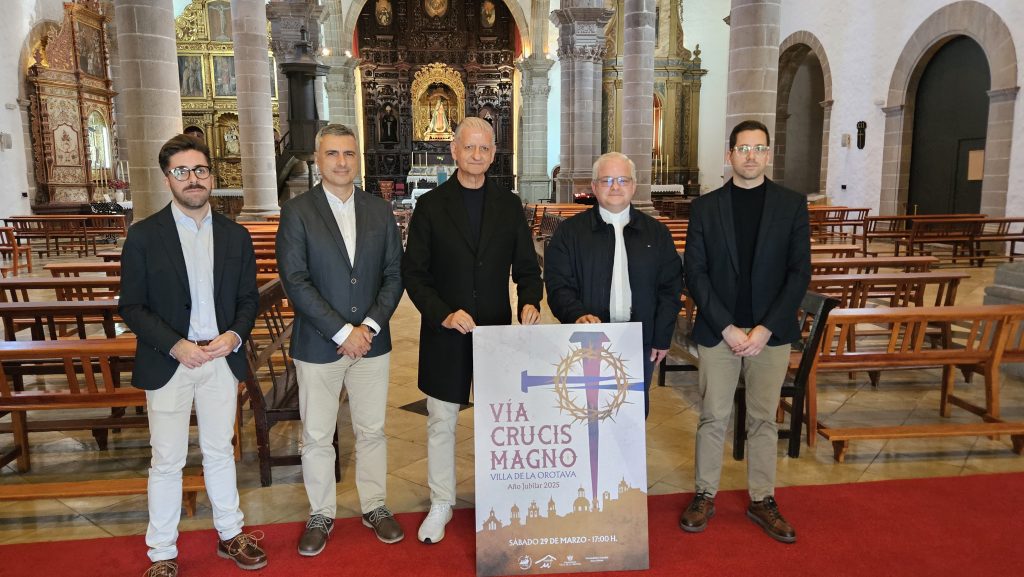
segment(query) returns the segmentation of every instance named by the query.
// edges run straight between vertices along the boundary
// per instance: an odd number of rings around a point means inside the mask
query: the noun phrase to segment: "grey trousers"
[[[740,374],[744,377],[747,409],[747,470],[748,490],[752,501],[759,501],[774,494],[778,440],[776,414],[782,385],[787,371],[791,347],[787,345],[767,346],[755,357],[737,357],[724,341],[713,347],[699,346],[700,365],[699,374],[699,389],[702,400],[701,413],[696,436],[696,449],[695,484],[697,493],[707,493],[713,497],[717,492],[721,475],[725,435],[733,409],[733,401]]]

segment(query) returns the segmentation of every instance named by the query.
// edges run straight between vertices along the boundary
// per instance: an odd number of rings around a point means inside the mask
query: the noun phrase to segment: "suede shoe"
[[[686,532],[697,533],[705,530],[710,519],[715,515],[714,498],[705,493],[698,493],[681,515],[679,522],[680,528]]]
[[[330,534],[333,529],[334,521],[326,516],[318,514],[315,514],[310,517],[300,538],[298,544],[298,551],[299,555],[308,557],[315,556],[322,552],[326,545]]]
[[[382,505],[370,512],[362,515],[362,522],[364,526],[373,529],[378,539],[385,543],[395,543],[404,539],[404,533],[401,527],[394,517],[392,513],[387,507]]]
[[[243,532],[226,541],[218,541],[218,548],[217,552],[220,557],[234,560],[237,566],[244,570],[256,570],[267,566],[267,557],[263,549],[258,546],[258,541],[264,538],[262,531],[257,531],[249,534]]]
[[[176,577],[178,572],[178,567],[176,559],[154,561],[144,574],[143,577]]]
[[[769,496],[760,501],[752,501],[747,510],[747,516],[766,531],[768,535],[777,540],[784,543],[793,543],[797,540],[795,531],[789,523],[781,516],[775,499]]]

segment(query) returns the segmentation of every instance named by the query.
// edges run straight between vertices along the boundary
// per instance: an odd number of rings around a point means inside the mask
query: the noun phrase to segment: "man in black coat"
[[[372,528],[380,541],[394,544],[405,536],[386,504],[387,440],[384,430],[389,377],[391,342],[389,321],[401,297],[401,239],[389,202],[356,188],[353,181],[359,173],[360,156],[355,132],[341,124],[329,124],[320,130],[316,139],[316,160],[323,182],[283,204],[277,239],[277,259],[286,294],[296,313],[290,348],[296,367],[299,390],[299,407],[303,425],[302,460],[303,480],[310,503],[310,516],[298,545],[299,555],[315,556],[324,549],[336,515],[335,452],[333,446],[342,389],[347,390],[355,440],[356,484],[364,525]]]
[[[796,541],[795,531],[780,514],[774,496],[778,436],[775,415],[789,362],[790,344],[801,337],[796,315],[810,280],[810,249],[808,212],[805,196],[775,184],[764,176],[770,157],[768,129],[758,121],[740,122],[731,133],[726,160],[732,164],[734,176],[725,186],[695,200],[692,204],[685,253],[686,285],[698,308],[693,335],[700,351],[699,383],[702,405],[696,440],[696,496],[680,518],[680,527],[687,532],[702,532],[714,513],[714,501],[720,478],[725,432],[732,412],[735,390],[741,373],[745,382],[748,439],[747,460],[750,505],[746,514],[772,537],[788,544]]]
[[[537,324],[543,287],[534,247],[519,198],[486,178],[486,172],[495,155],[494,130],[485,120],[471,116],[459,124],[450,148],[458,169],[446,183],[420,197],[410,223],[406,251],[402,263],[402,278],[410,297],[421,314],[418,387],[427,394],[428,422],[428,480],[431,490],[431,510],[417,533],[421,542],[436,543],[442,539],[455,499],[455,431],[460,403],[468,403],[473,373],[471,331],[478,325],[511,325],[512,317],[509,296],[509,271],[517,285],[519,317],[521,324]]]
[[[551,311],[563,323],[642,322],[645,395],[645,411],[649,410],[648,394],[654,367],[663,360],[669,350],[678,312],[681,307],[682,267],[669,231],[665,225],[631,206],[636,187],[636,174],[634,162],[622,153],[610,152],[595,160],[591,186],[598,201],[598,206],[567,219],[557,228],[545,252],[544,277]]]
[[[194,402],[206,485],[219,538],[218,555],[233,559],[242,569],[258,569],[266,565],[268,558],[252,536],[242,532],[243,518],[239,505],[232,440],[234,430],[238,382],[247,378],[248,366],[243,346],[254,324],[258,306],[255,255],[247,229],[214,212],[208,202],[212,186],[209,151],[204,142],[182,134],[168,141],[159,152],[159,163],[174,198],[168,206],[130,228],[123,249],[119,313],[136,336],[138,343],[131,384],[146,390],[152,452],[148,486],[149,524],[146,537],[151,562],[148,577],[173,577],[178,573],[176,539],[182,499],[182,471],[188,451],[189,424]]]

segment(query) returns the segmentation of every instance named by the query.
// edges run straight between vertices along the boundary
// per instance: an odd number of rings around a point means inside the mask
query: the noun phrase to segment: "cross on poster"
[[[474,360],[477,570],[479,576],[634,570],[649,568],[642,342],[640,323],[609,324],[476,327],[473,334]]]

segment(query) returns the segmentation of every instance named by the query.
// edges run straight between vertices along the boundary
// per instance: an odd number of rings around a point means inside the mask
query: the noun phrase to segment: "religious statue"
[[[376,0],[375,13],[378,24],[382,26],[388,26],[392,22],[393,14],[392,6],[390,0]]]
[[[438,98],[434,107],[430,112],[430,119],[426,130],[427,140],[430,140],[429,135],[450,135],[452,132],[451,125],[446,112],[442,99]]]
[[[239,136],[235,127],[231,127],[224,135],[225,147],[225,154],[231,156],[238,156],[240,152]]]
[[[398,138],[397,131],[397,120],[393,112],[392,106],[389,103],[385,108],[385,112],[381,120],[381,142],[397,142]]]
[[[494,3],[490,0],[485,0],[481,5],[481,27],[488,29],[493,27],[495,23],[496,13],[496,9]]]

